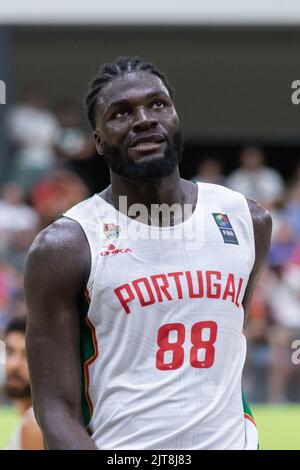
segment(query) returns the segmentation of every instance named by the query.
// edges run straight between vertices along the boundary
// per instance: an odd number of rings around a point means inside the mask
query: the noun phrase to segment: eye
[[[6,356],[8,357],[12,357],[14,353],[14,350],[10,347],[7,346],[6,349]]]
[[[156,109],[161,109],[165,107],[166,106],[166,102],[163,100],[155,100],[153,104],[153,107]]]
[[[112,119],[117,119],[129,116],[130,112],[128,108],[123,108],[116,110],[112,115]]]

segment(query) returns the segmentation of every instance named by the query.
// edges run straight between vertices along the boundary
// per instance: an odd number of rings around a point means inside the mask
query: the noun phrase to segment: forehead
[[[25,351],[25,334],[21,332],[15,331],[11,331],[13,332],[8,333],[5,339],[5,343],[7,347],[18,349],[24,349]]]
[[[137,71],[139,72],[133,72],[127,73],[119,77],[113,79],[106,85],[102,89],[99,94],[97,101],[97,105],[103,110],[113,102],[125,99],[133,99],[142,97],[147,94],[155,92],[169,94],[167,89],[159,77],[149,72]]]

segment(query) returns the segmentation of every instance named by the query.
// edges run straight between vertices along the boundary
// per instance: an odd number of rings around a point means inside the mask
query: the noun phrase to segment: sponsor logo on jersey
[[[103,227],[103,230],[105,235],[107,239],[119,238],[121,230],[120,226],[113,223],[105,223]]]
[[[116,248],[116,246],[112,244],[109,245],[105,247],[106,249],[100,252],[101,257],[102,256],[106,256],[119,254],[123,254],[132,252],[133,251],[129,248],[121,248],[123,249]]]
[[[236,235],[227,215],[226,214],[216,213],[212,213],[212,214],[217,225],[223,238],[225,244],[232,244],[239,245]]]

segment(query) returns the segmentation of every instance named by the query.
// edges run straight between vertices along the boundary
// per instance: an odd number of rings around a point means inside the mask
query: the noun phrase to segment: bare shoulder
[[[257,201],[247,198],[249,208],[252,218],[255,235],[257,231],[257,233],[262,236],[264,235],[268,238],[271,234],[272,230],[272,219],[270,213],[260,204]]]
[[[272,230],[272,219],[270,213],[260,204],[257,201],[250,199],[247,198],[247,200],[250,212],[252,217],[253,223],[256,227],[261,228],[265,227],[266,230]]]
[[[270,214],[262,205],[255,201],[250,199],[247,199],[248,204],[252,219],[253,223],[254,233],[255,237],[256,259],[256,265],[259,265],[264,262],[267,256],[269,250],[272,230],[272,219]]]
[[[40,232],[36,237],[29,251],[29,254],[36,253],[45,253],[45,254],[59,251],[74,251],[78,246],[82,247],[87,241],[83,231],[78,222],[75,221],[66,217],[62,217]]]
[[[90,271],[91,257],[89,245],[83,230],[78,222],[68,218],[62,217],[46,228],[39,233],[32,244],[28,254],[25,275],[25,287],[29,276],[34,281],[35,276],[40,283],[44,281],[65,278],[71,281],[75,274],[82,284],[86,283]]]

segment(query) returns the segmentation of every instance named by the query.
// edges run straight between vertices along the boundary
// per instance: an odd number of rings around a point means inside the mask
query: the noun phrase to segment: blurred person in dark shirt
[[[79,177],[88,188],[91,194],[97,191],[103,186],[103,182],[108,178],[106,165],[98,158],[96,151],[94,142],[91,136],[87,136],[83,129],[80,112],[76,103],[70,100],[65,100],[57,107],[57,116],[60,127],[55,146],[55,150],[57,155],[59,168],[64,168],[72,171]]]
[[[220,161],[216,158],[211,156],[206,156],[204,159],[198,162],[195,176],[190,180],[196,182],[202,182],[214,184],[218,184],[223,185],[224,183],[224,177],[222,165]]]
[[[68,165],[72,167],[72,162],[78,160],[84,160],[92,157],[95,151],[95,147],[92,138],[88,139],[82,128],[79,110],[75,103],[69,100],[66,100],[60,104],[57,109],[57,116],[60,127],[57,138],[55,148],[61,165]]]
[[[248,359],[245,365],[245,370],[244,383],[248,398],[254,402],[263,402],[267,400],[268,386],[268,374],[270,366],[269,328],[270,318],[265,289],[265,284],[267,277],[267,272],[265,269],[256,286],[250,306],[249,313],[249,319],[245,327],[245,332],[248,342],[248,348],[247,353]]]

